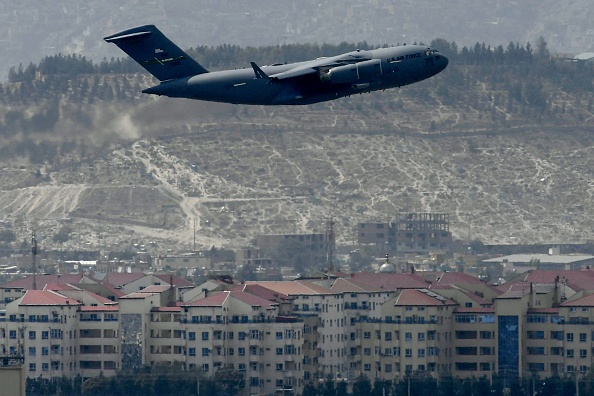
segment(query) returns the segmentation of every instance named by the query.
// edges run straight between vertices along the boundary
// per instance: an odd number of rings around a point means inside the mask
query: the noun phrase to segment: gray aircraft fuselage
[[[418,82],[434,76],[446,68],[448,60],[444,55],[426,46],[408,45],[363,51],[357,50],[336,56],[295,63],[258,67],[253,61],[250,68],[208,72],[167,39],[153,26],[143,26],[106,37],[106,41],[115,43],[161,81],[159,85],[143,90],[144,93],[173,97],[239,104],[262,105],[303,105],[332,100],[354,94],[399,87]]]

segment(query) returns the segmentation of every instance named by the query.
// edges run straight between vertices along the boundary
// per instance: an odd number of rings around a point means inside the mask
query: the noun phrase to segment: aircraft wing
[[[284,72],[283,72],[268,76],[272,79],[281,80],[304,76],[306,75],[318,73],[318,68],[307,66],[305,67],[297,67]]]
[[[314,61],[308,62],[304,65],[301,65],[289,70],[269,76],[272,80],[282,80],[299,77],[311,74],[318,74],[322,68],[326,68],[326,69],[360,62],[369,60],[372,58],[365,56],[355,56],[350,54],[335,57],[325,58],[321,58]]]

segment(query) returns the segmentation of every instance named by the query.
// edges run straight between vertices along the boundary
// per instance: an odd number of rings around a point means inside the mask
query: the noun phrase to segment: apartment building
[[[237,370],[243,374],[246,392],[250,394],[299,394],[307,382],[333,378],[352,382],[362,374],[371,379],[398,380],[410,375],[449,376],[467,378],[497,375],[509,383],[519,376],[587,375],[594,360],[594,293],[594,271],[533,271],[496,288],[466,275],[448,274],[421,277],[417,274],[356,274],[312,280],[212,284],[215,290],[200,286],[192,301],[180,301],[178,293],[163,285],[154,285],[121,297],[116,303],[74,286],[47,285],[46,290],[27,290],[24,295],[8,303],[4,315],[0,315],[0,353],[5,356],[22,356],[27,377],[112,375],[122,368],[139,368],[145,365],[178,364],[185,369],[198,369],[213,378],[219,370]]]
[[[6,317],[0,333],[1,351],[3,355],[23,356],[25,361],[26,377],[35,377],[42,375],[50,377],[71,377],[77,374],[78,350],[78,311],[81,305],[77,300],[62,295],[53,291],[29,290],[23,297],[6,305]]]

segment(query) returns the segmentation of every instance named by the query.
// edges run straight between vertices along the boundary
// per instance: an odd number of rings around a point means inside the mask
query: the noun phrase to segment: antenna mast
[[[333,255],[335,246],[335,241],[334,230],[333,228],[335,223],[332,217],[327,220],[326,227],[326,240],[327,268],[330,273],[334,271],[333,259]]]

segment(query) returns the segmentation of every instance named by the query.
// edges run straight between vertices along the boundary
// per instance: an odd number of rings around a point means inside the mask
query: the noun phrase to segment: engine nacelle
[[[378,77],[382,75],[381,61],[377,59],[370,60],[348,65],[335,67],[330,69],[326,73],[321,73],[320,77],[321,81],[325,81],[336,84],[341,83],[356,83],[360,81],[365,81],[375,77]]]

